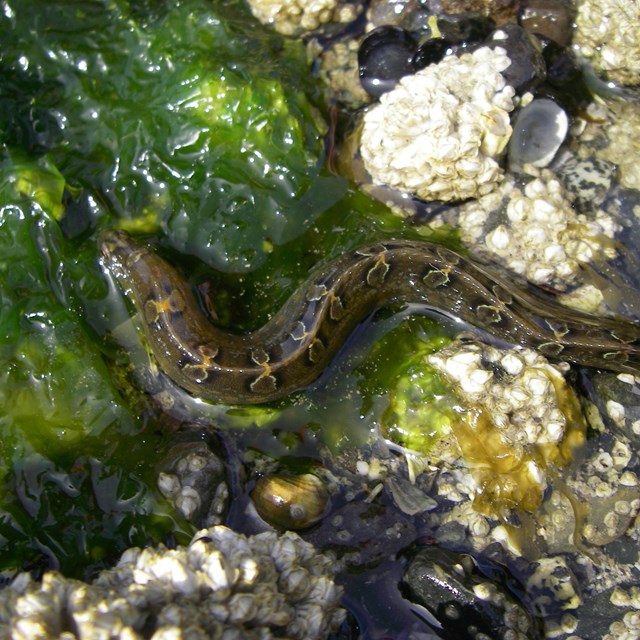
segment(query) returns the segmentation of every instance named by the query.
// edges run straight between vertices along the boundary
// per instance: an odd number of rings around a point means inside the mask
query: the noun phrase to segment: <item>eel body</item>
[[[144,244],[139,243],[123,232],[107,231],[100,240],[105,263],[132,300],[141,317],[148,344],[161,369],[178,385],[203,400],[234,404],[256,404],[280,399],[309,385],[323,372],[358,324],[377,308],[400,303],[417,303],[469,323],[511,343],[532,348],[551,358],[618,372],[640,374],[640,325],[623,319],[598,317],[569,309],[551,300],[509,283],[469,259],[439,245],[427,242],[406,240],[387,240],[354,249],[315,271],[264,326],[251,333],[237,334],[216,327],[201,309],[191,289],[178,271]]]

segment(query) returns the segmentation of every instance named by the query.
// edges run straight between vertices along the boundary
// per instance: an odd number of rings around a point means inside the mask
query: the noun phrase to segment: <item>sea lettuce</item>
[[[72,572],[89,573],[113,558],[122,546],[143,542],[151,535],[160,535],[171,525],[148,486],[150,471],[140,467],[135,455],[148,460],[150,445],[145,442],[142,422],[133,415],[113,384],[99,346],[80,315],[66,267],[73,264],[71,244],[64,238],[54,217],[60,213],[65,180],[46,158],[32,161],[6,156],[0,166],[0,453],[0,484],[4,495],[0,508],[0,569],[9,569],[44,557],[49,564]]]
[[[262,262],[274,244],[290,241],[308,228],[316,217],[344,195],[345,183],[321,176],[325,125],[312,100],[315,95],[302,45],[284,39],[256,25],[240,2],[214,3],[207,0],[181,1],[145,20],[146,13],[122,1],[83,1],[5,0],[0,26],[4,45],[0,54],[0,77],[5,76],[4,93],[0,99],[6,108],[4,139],[9,143],[27,142],[33,150],[46,150],[71,187],[88,190],[100,197],[107,212],[129,229],[151,232],[162,230],[172,247],[195,255],[216,269],[233,272],[252,270]]]

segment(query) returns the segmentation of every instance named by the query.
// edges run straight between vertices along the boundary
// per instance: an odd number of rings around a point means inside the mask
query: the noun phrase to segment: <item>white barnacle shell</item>
[[[493,108],[481,114],[484,126],[480,150],[487,156],[495,157],[501,155],[512,136],[512,128],[508,113],[503,109]]]
[[[255,594],[249,593],[236,593],[228,600],[229,618],[230,621],[238,623],[247,623],[254,619],[258,610]]]
[[[295,599],[305,598],[308,595],[312,585],[309,573],[304,567],[298,566],[294,566],[281,572],[278,581],[279,586],[283,593]]]
[[[227,559],[220,551],[213,551],[202,565],[201,569],[206,579],[208,586],[215,591],[229,589],[234,582],[234,572]]]
[[[289,633],[295,638],[302,640],[308,638],[319,638],[324,637],[324,632],[325,618],[322,605],[308,602],[301,605],[296,611],[296,617],[288,627]]]
[[[163,472],[159,472],[158,477],[157,484],[160,491],[165,497],[169,498],[177,495],[181,487],[180,479],[174,474]]]
[[[175,500],[176,507],[177,507],[186,519],[190,519],[197,511],[201,507],[202,501],[200,496],[196,490],[193,487],[187,486],[181,489]]]

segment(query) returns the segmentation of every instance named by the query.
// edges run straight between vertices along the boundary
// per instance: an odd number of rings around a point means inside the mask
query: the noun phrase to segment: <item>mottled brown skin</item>
[[[534,348],[549,357],[618,372],[640,373],[640,325],[621,319],[605,319],[572,310],[508,283],[473,262],[441,246],[424,241],[392,240],[368,245],[349,252],[316,271],[262,328],[242,336],[217,328],[206,318],[184,278],[163,259],[122,232],[105,232],[100,243],[106,264],[129,294],[141,316],[149,346],[162,370],[178,385],[202,399],[233,404],[256,404],[280,399],[311,384],[329,364],[358,324],[378,307],[399,303],[416,303],[463,320],[513,344]]]

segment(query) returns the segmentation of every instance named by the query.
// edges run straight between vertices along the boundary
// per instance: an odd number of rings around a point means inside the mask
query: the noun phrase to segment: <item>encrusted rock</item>
[[[308,640],[324,638],[341,624],[346,613],[338,607],[342,589],[332,582],[337,569],[334,559],[320,553],[292,532],[280,536],[271,532],[247,537],[221,526],[199,531],[188,546],[168,549],[162,545],[147,549],[132,548],[126,551],[113,569],[104,571],[91,584],[68,579],[55,572],[47,572],[39,583],[25,573],[18,575],[10,585],[0,591],[0,636],[26,640],[66,639],[99,640],[106,638],[128,640],[183,638],[202,640],[287,638]]]
[[[221,516],[227,505],[229,492],[226,481],[224,464],[211,450],[205,442],[185,442],[173,446],[159,466],[158,487],[166,499],[188,520],[197,526],[211,526],[221,523]]]
[[[575,46],[582,55],[591,60],[595,69],[604,74],[611,80],[624,84],[636,85],[640,83],[640,4],[627,0],[583,0],[577,4],[576,28],[573,41]]]
[[[474,405],[483,404],[503,435],[512,446],[524,446],[529,444],[558,443],[566,436],[567,418],[560,407],[555,387],[566,385],[562,372],[558,367],[549,363],[544,357],[529,349],[500,349],[479,343],[462,343],[456,342],[428,357],[429,362],[456,384],[468,403]]]
[[[383,184],[407,193],[415,194],[425,200],[453,201],[479,197],[492,191],[504,176],[498,161],[511,134],[509,113],[513,108],[514,89],[507,85],[501,73],[509,66],[510,62],[503,49],[483,47],[470,54],[449,57],[401,80],[396,88],[382,96],[379,103],[365,114],[361,138],[361,151],[365,166],[376,184]]]
[[[618,227],[611,217],[600,211],[590,217],[576,213],[569,195],[553,172],[546,169],[539,172],[528,166],[531,175],[520,180],[510,176],[495,192],[442,215],[440,221],[459,225],[462,239],[475,253],[500,263],[513,272],[536,284],[549,286],[561,291],[584,284],[582,265],[616,257],[612,240]],[[601,298],[595,301],[596,305],[588,310],[595,311]]]
[[[608,139],[607,146],[598,151],[597,155],[600,159],[615,163],[618,167],[620,182],[622,186],[632,189],[640,189],[640,167],[637,159],[640,154],[640,108],[638,104],[633,102],[610,103],[609,107],[613,114],[613,121],[606,127],[606,135]],[[640,30],[638,35],[640,39]]]
[[[362,3],[357,1],[341,0],[248,0],[251,11],[260,22],[271,25],[278,32],[288,36],[298,36],[315,31],[323,27],[334,24],[346,24],[354,21],[362,10]]]
[[[356,108],[368,103],[371,99],[363,88],[359,80],[358,57],[359,41],[350,37],[333,42],[324,49],[320,49],[319,56],[320,65],[319,75],[327,87],[327,93],[330,100],[335,100],[345,104],[352,108]]]
[[[457,443],[476,485],[477,494],[474,504],[484,512],[502,514],[511,508],[536,509],[540,504],[547,484],[546,467],[549,463],[564,464],[571,458],[573,447],[583,442],[585,426],[575,395],[565,381],[561,371],[536,352],[525,349],[503,350],[479,343],[454,343],[428,357],[428,361],[446,376],[455,386],[468,408],[462,415],[460,425],[453,425]]]
[[[542,558],[532,564],[532,571],[526,582],[526,591],[531,600],[535,611],[542,616],[550,616],[563,611],[576,609],[582,602],[578,581],[565,559],[561,556]]]
[[[629,639],[640,637],[640,588],[636,586],[632,586],[627,590],[617,587],[613,591],[610,598],[611,604],[620,607],[626,607],[632,609],[625,613],[621,619],[612,623],[609,628],[609,633],[603,637],[603,640],[617,640],[621,638]]]

